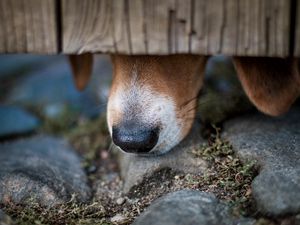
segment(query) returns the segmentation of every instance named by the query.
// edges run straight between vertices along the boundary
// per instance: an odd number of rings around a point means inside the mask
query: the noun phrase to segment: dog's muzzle
[[[113,126],[112,133],[112,138],[114,143],[124,151],[128,153],[147,153],[151,151],[156,145],[158,141],[159,137],[159,127],[149,127],[145,126],[140,123],[136,122],[126,122],[124,123]]]

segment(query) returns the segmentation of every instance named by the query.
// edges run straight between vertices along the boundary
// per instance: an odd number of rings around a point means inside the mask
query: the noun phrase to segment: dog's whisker
[[[185,118],[194,117],[201,86],[201,80],[203,76],[206,57],[198,56],[183,56],[179,55],[173,56],[137,56],[115,55],[113,59],[115,70],[109,100],[109,104],[107,116],[108,125],[114,140],[120,150],[137,154],[160,154],[165,153],[171,149],[181,141],[188,134],[191,123],[180,119],[177,117]],[[182,92],[182,88],[187,88],[190,90]],[[178,62],[184,62],[184,66],[180,66]],[[112,147],[108,149],[111,151]]]
[[[204,104],[218,102],[219,100],[219,99],[217,95],[216,97],[217,99],[213,98],[211,99],[207,99],[203,100],[203,98],[199,97],[198,103],[197,101],[197,106],[206,105]],[[241,97],[243,96],[242,93],[239,95],[235,95],[232,93],[218,93],[219,96],[220,94],[220,99],[222,96],[223,100],[225,98],[230,98],[228,99],[235,97]],[[199,96],[197,96],[190,99],[183,104],[179,107],[178,111],[182,111],[185,110],[185,107],[188,107],[191,102],[192,104],[194,99],[195,101],[198,97]],[[235,88],[240,91],[240,88],[238,87]]]
[[[198,105],[197,104],[189,108],[187,108],[181,111],[184,112],[188,112],[194,110],[198,108]]]
[[[204,105],[206,104],[216,102],[220,100],[218,99],[219,100],[213,99],[208,99],[204,101],[200,99],[199,100],[197,103],[194,104],[196,104],[195,109],[199,106]],[[181,109],[177,109],[177,111],[183,111],[187,109],[184,108],[179,108]],[[186,108],[188,106],[187,104]]]
[[[197,102],[190,102],[194,104],[192,105],[190,105],[190,103],[184,107],[176,109],[176,111],[182,112],[186,110],[188,110],[193,107],[197,106]]]
[[[179,117],[178,118],[182,120],[188,119],[191,118],[191,119],[196,117],[196,113],[195,115],[194,111],[190,111],[188,112],[187,112],[183,114]]]
[[[229,100],[236,97],[232,96],[232,98],[228,97],[228,98],[225,96],[221,96],[223,97],[219,96],[221,97],[216,99],[215,98],[211,99],[208,99],[204,101],[200,99],[198,103],[197,102],[198,106],[205,105],[205,104],[219,102],[222,97],[222,101],[226,101],[226,97],[228,101]],[[236,96],[237,98],[241,98],[243,96]]]
[[[195,100],[200,96],[198,95],[197,95],[192,98],[183,103],[180,107],[181,108],[186,106],[194,100]]]
[[[194,105],[189,108],[181,109],[175,110],[180,113],[185,113],[196,109],[199,107],[196,105]]]

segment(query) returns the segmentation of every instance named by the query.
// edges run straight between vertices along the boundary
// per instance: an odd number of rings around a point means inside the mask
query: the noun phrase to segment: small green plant
[[[67,225],[88,225],[97,224],[102,225],[107,224],[107,225],[112,223],[106,221],[105,216],[106,216],[106,212],[104,208],[100,202],[93,202],[89,204],[78,203],[75,201],[75,197],[72,197],[70,201],[66,203],[57,205],[53,207],[46,208],[41,206],[33,200],[27,200],[31,202],[29,202],[25,205],[15,205],[11,204],[4,206],[4,210],[14,219],[16,224],[25,225]]]
[[[56,135],[62,134],[73,128],[77,123],[77,119],[78,117],[79,111],[75,109],[73,109],[67,106],[64,106],[64,107],[60,113],[54,117],[53,118],[44,116],[43,113],[42,113],[37,110],[36,109],[36,114],[40,115],[40,116],[43,120],[43,125],[41,128],[42,131],[48,133]]]
[[[228,141],[224,140],[220,137],[220,129],[214,126],[215,132],[211,137],[211,142],[202,146],[198,149],[193,150],[192,152],[196,157],[200,157],[208,161],[210,167],[208,171],[204,174],[204,178],[201,182],[201,186],[208,186],[218,190],[216,193],[219,197],[228,201],[232,204],[234,210],[239,214],[247,214],[252,210],[251,185],[253,178],[257,175],[257,171],[255,167],[255,162],[253,161],[242,162],[235,154],[232,145]]]
[[[101,151],[105,149],[109,149],[111,141],[106,123],[105,114],[97,119],[88,121],[75,127],[75,128],[71,129],[64,133],[64,135],[70,142],[74,147],[84,158],[83,167],[88,167],[93,161],[97,160]]]

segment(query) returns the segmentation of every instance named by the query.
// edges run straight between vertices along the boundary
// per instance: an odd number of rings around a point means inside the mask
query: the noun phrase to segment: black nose
[[[157,144],[159,136],[159,129],[157,128],[149,128],[140,124],[141,123],[135,123],[129,122],[131,123],[126,123],[115,126],[113,128],[112,134],[113,142],[118,146],[124,151],[130,153],[146,153],[150,151]]]

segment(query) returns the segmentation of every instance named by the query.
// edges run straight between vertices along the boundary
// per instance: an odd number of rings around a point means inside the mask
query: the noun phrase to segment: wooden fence
[[[207,54],[221,54],[245,56],[271,56],[275,57],[300,56],[300,3],[296,0],[0,0],[0,53],[6,53],[77,54],[85,52],[117,53],[132,54],[165,54],[184,53]]]

